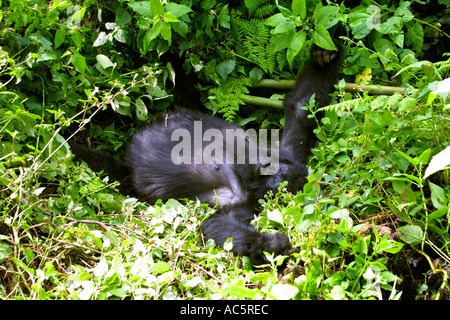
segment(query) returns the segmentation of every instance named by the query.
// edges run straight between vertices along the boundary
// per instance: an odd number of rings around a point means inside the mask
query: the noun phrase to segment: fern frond
[[[276,59],[278,66],[278,70],[283,70],[283,69],[287,62],[286,53],[284,51],[280,51],[276,53]]]
[[[236,41],[241,44],[242,54],[249,60],[266,72],[272,74],[275,70],[277,66],[284,66],[281,60],[276,60],[279,53],[273,52],[270,48],[273,40],[273,36],[270,32],[270,28],[265,24],[263,19],[254,19],[248,20],[236,17],[233,20],[232,24],[235,29]],[[279,68],[277,69],[281,70],[283,69]]]
[[[412,97],[406,97],[399,103],[398,108],[398,110],[399,114],[403,115],[411,111],[412,110],[416,109],[418,102],[416,98]]]
[[[210,100],[207,104],[207,107],[212,110],[223,114],[223,118],[227,121],[233,121],[239,110],[240,105],[245,104],[242,98],[244,95],[249,93],[248,87],[252,85],[250,79],[246,77],[238,78],[233,77],[229,77],[224,81],[223,81],[219,87],[210,90]]]
[[[354,109],[355,109],[359,106],[368,101],[369,97],[363,97],[365,98],[360,98],[349,100],[332,105],[326,106],[321,108],[321,110],[326,111],[334,111],[338,113],[341,112],[349,112]]]
[[[450,70],[450,59],[449,59],[445,61],[440,61],[435,63],[436,69],[437,67],[438,72],[441,76],[445,76]]]
[[[327,111],[334,111],[339,113],[346,112],[351,112],[361,107],[368,107],[370,111],[385,110],[391,110],[401,116],[412,111],[417,111],[418,101],[416,98],[409,96],[405,96],[398,93],[390,96],[386,95],[372,96],[366,96],[338,103],[333,105],[327,106],[322,108],[322,110]]]
[[[265,4],[267,5],[259,6],[257,10],[255,11],[254,16],[258,18],[264,18],[269,16],[275,13],[277,9],[277,6],[272,4]]]

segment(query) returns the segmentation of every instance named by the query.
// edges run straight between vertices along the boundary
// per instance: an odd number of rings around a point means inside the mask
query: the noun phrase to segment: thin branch
[[[88,224],[95,224],[99,225],[102,229],[106,231],[108,230],[105,226],[110,226],[118,228],[122,230],[125,230],[134,234],[149,242],[149,243],[153,243],[154,241],[131,229],[122,225],[111,223],[102,222],[94,220],[80,220],[69,218],[65,218],[66,221],[77,223]]]
[[[198,265],[186,258],[182,256],[179,256],[189,264],[193,266],[194,268],[199,270],[203,272],[209,276],[214,279],[220,284],[222,283],[222,281],[214,275]]]

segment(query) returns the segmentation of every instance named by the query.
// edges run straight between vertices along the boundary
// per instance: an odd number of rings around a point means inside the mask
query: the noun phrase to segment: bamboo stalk
[[[346,83],[345,87],[345,91],[354,93],[368,91],[369,94],[378,95],[391,95],[397,93],[403,93],[408,89],[401,87],[383,86],[373,85],[360,85],[353,83]],[[262,79],[255,87],[261,88],[284,89],[293,89],[295,82],[295,80],[280,80],[266,79]]]
[[[346,83],[345,87],[345,91],[353,93],[357,92],[361,92],[368,91],[369,94],[376,95],[392,95],[396,93],[403,93],[409,88],[399,87],[386,86],[370,85],[360,85],[353,83]]]
[[[243,95],[242,99],[245,104],[249,104],[259,106],[263,106],[272,108],[277,109],[283,109],[283,101],[281,100],[276,100],[268,98],[261,97],[248,95]]]
[[[283,89],[290,89],[294,88],[295,80],[282,80],[266,79],[262,79],[257,83],[256,87],[261,88]]]
[[[399,87],[386,86],[370,85],[360,85],[353,83],[345,83],[345,91],[353,93],[360,92],[368,91],[369,94],[374,95],[392,95],[396,93],[403,93],[409,88]],[[251,105],[268,107],[276,109],[283,109],[283,100],[276,100],[268,98],[249,95],[243,95],[242,99],[245,104],[251,104]],[[283,90],[292,89],[295,83],[295,80],[283,80],[265,79],[261,79],[256,86],[258,88],[267,88]]]

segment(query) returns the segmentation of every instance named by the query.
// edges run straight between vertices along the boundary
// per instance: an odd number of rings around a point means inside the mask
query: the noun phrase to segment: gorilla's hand
[[[263,252],[272,253],[276,255],[291,255],[294,251],[287,235],[280,232],[274,234],[270,233],[258,233],[249,222],[252,217],[251,213],[248,218],[243,217],[242,212],[237,213],[240,208],[237,211],[232,209],[227,212],[220,211],[209,218],[202,224],[203,233],[207,239],[213,239],[217,245],[222,246],[227,239],[232,238],[232,242],[233,246],[231,251],[236,253],[242,256],[246,256],[250,257],[254,265],[264,264],[268,262]]]
[[[328,50],[321,48],[316,45],[312,45],[310,52],[312,60],[316,63],[318,64],[322,67],[329,64],[338,57],[339,53],[339,52],[342,48],[342,42],[339,40],[334,40],[337,50]]]

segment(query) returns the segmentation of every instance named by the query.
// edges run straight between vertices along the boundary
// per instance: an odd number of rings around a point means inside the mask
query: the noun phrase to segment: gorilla
[[[285,126],[278,146],[268,147],[265,138],[260,136],[260,141],[255,140],[256,132],[244,131],[240,126],[191,109],[180,108],[160,115],[150,123],[135,132],[122,161],[105,152],[91,150],[75,143],[70,143],[73,155],[86,162],[95,172],[103,170],[112,179],[120,182],[119,188],[122,193],[132,195],[150,204],[159,199],[179,198],[196,199],[217,207],[216,213],[204,221],[201,228],[205,237],[214,240],[217,245],[223,245],[227,239],[232,238],[232,251],[242,256],[249,256],[255,265],[267,262],[264,252],[280,255],[289,255],[294,251],[287,235],[280,233],[259,233],[250,223],[260,200],[268,190],[277,191],[280,182],[287,181],[288,191],[295,193],[303,188],[308,173],[306,165],[315,136],[313,132],[317,121],[307,116],[311,113],[305,108],[313,94],[319,107],[330,104],[330,94],[334,89],[342,58],[341,45],[337,43],[338,51],[328,51],[313,45],[311,49],[311,60],[302,71],[294,87],[287,95],[284,101],[285,115]],[[271,136],[272,140],[277,140],[276,134]]]

